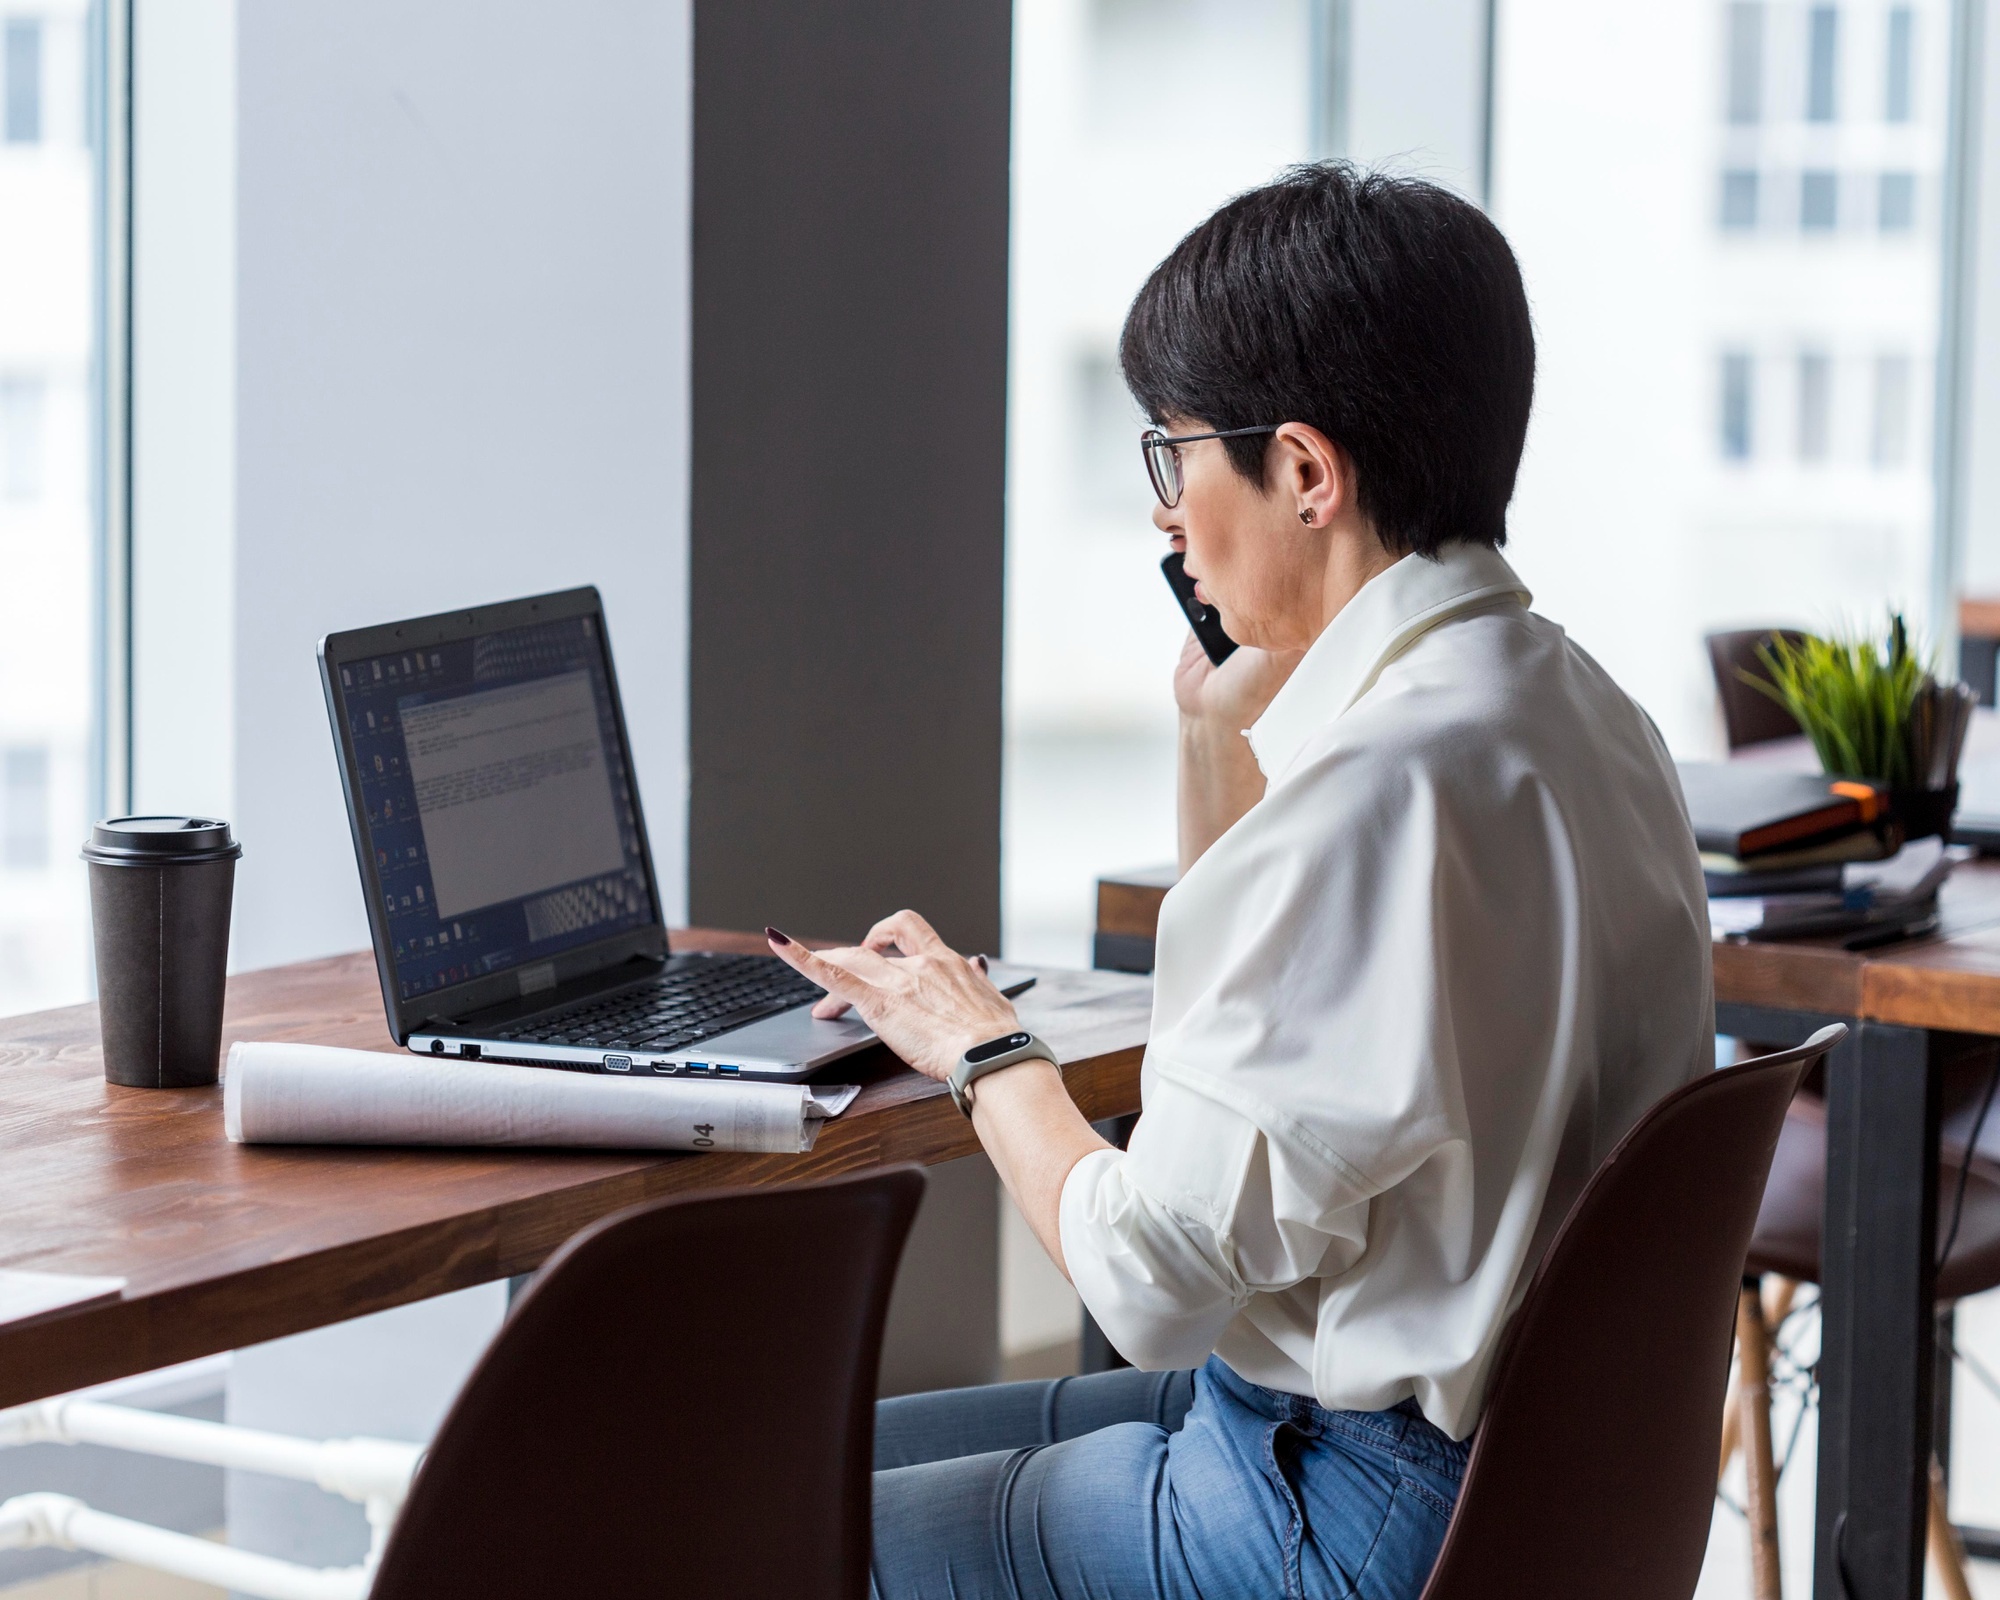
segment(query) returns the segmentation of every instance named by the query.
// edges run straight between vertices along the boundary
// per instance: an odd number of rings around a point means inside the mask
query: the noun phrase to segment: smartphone
[[[1197,639],[1213,665],[1220,666],[1239,646],[1227,633],[1214,607],[1206,604],[1198,597],[1195,582],[1185,574],[1183,553],[1173,551],[1162,560],[1161,569],[1181,608],[1187,617]]]

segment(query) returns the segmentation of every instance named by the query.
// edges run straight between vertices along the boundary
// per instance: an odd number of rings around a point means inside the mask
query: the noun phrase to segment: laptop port
[[[682,1069],[683,1073],[706,1075],[710,1069],[708,1063],[690,1061],[683,1064]]]
[[[461,1059],[470,1060],[480,1060],[481,1050],[479,1045],[472,1043],[461,1043],[458,1048],[458,1052]]]
[[[627,1055],[608,1055],[603,1058],[603,1066],[608,1072],[629,1073],[632,1069],[632,1058]]]
[[[715,1069],[718,1074],[727,1075],[739,1075],[741,1070],[740,1066],[732,1064],[726,1064],[718,1063]]]
[[[437,1055],[443,1054],[445,1050],[444,1040],[437,1038],[433,1038],[430,1043],[429,1048],[430,1053]]]

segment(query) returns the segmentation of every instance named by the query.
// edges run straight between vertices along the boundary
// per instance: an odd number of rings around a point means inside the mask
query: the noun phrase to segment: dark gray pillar
[[[695,923],[846,937],[904,904],[920,909],[961,948],[998,946],[1004,451],[1011,12],[1009,0],[696,0],[694,53],[690,910]]]

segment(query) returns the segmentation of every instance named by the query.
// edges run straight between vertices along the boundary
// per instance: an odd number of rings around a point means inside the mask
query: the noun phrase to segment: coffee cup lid
[[[85,861],[111,865],[163,865],[238,858],[242,854],[226,821],[188,816],[131,816],[96,822],[81,852]]]

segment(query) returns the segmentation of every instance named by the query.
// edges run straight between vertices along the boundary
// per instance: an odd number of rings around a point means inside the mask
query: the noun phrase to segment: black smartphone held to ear
[[[1185,574],[1183,553],[1175,551],[1162,558],[1161,569],[1197,639],[1213,665],[1220,666],[1238,647],[1238,643],[1227,634],[1214,607],[1206,604],[1198,597],[1195,582]]]

